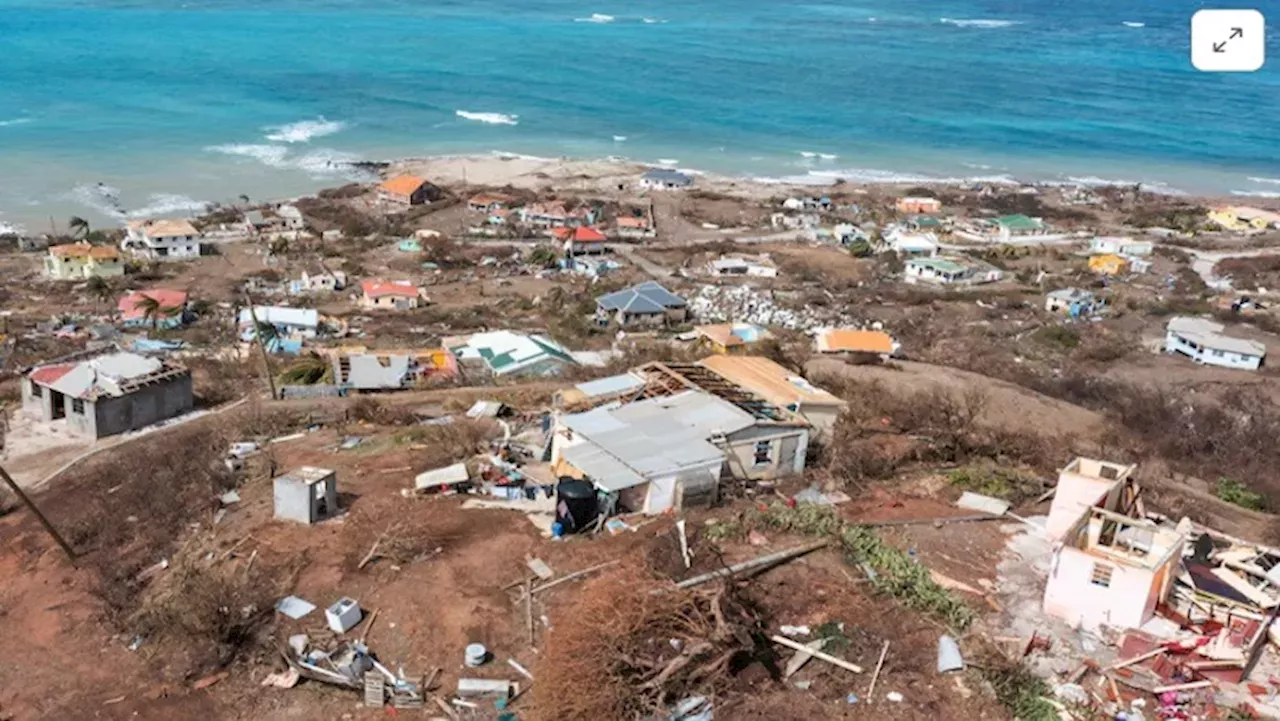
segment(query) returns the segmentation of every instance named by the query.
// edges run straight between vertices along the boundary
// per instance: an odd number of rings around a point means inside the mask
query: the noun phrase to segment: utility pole
[[[14,493],[37,518],[47,532],[58,544],[67,556],[72,565],[76,566],[76,558],[73,550],[42,513],[2,466],[0,466],[0,477]]]
[[[255,307],[247,289],[243,289],[242,293],[247,303],[253,327],[253,334],[261,355],[270,390],[272,400],[277,399],[277,393],[272,369],[266,349],[262,339],[258,320]]]

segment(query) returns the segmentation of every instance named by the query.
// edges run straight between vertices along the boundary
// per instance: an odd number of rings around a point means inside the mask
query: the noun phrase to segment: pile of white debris
[[[705,323],[730,322],[742,322],[805,331],[831,327],[849,327],[858,325],[852,317],[828,307],[808,306],[800,308],[784,307],[778,303],[772,291],[762,291],[743,285],[725,286],[705,285],[700,287],[699,292],[689,300],[689,308],[694,317]]]

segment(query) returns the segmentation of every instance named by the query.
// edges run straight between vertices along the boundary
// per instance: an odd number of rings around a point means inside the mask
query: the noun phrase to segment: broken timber
[[[814,658],[818,659],[855,673],[862,673],[863,669],[856,665],[827,654],[823,652],[811,649],[802,644],[790,640],[781,636],[774,635],[769,638],[774,642],[797,651],[801,651],[810,655]]]
[[[748,571],[761,570],[793,559],[824,547],[828,544],[825,540],[812,544],[760,557],[678,582],[676,588],[685,589],[697,586],[710,581]]]
[[[593,566],[530,589],[529,594],[535,594],[547,590],[562,583],[579,578],[593,572],[619,563],[618,559]]]

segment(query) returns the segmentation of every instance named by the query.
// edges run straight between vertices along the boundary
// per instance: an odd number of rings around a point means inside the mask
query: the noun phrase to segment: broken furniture
[[[338,513],[338,507],[335,470],[304,466],[274,478],[274,518],[308,524],[313,524]]]

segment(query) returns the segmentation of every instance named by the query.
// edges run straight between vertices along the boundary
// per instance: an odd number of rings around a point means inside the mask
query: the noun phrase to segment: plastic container
[[[464,661],[466,666],[474,668],[483,665],[488,659],[488,649],[482,644],[470,644],[465,649],[465,656]]]

